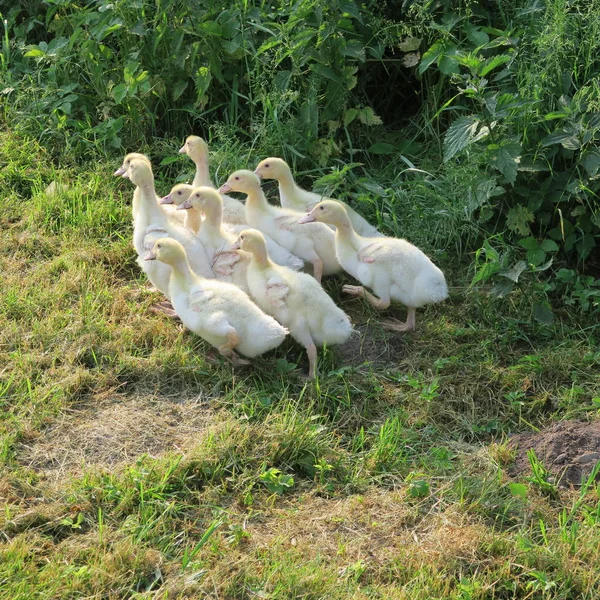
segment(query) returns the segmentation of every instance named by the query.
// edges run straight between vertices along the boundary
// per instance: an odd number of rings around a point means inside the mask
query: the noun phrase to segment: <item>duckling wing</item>
[[[200,289],[195,291],[191,292],[189,296],[189,303],[190,309],[196,312],[201,312],[204,310],[206,303],[214,297],[214,291]]]
[[[389,248],[386,244],[379,242],[374,242],[360,248],[358,252],[358,257],[361,262],[368,263],[373,263],[377,260],[381,260],[390,257]]]
[[[229,251],[224,251],[215,253],[212,265],[213,271],[217,274],[224,276],[232,276],[234,265],[240,261],[240,256],[237,252]]]
[[[289,293],[290,289],[287,283],[282,279],[278,277],[271,277],[266,283],[266,295],[270,303],[276,308],[283,308],[285,305],[285,300]]]
[[[155,225],[147,227],[143,240],[143,246],[144,250],[148,251],[153,249],[155,242],[159,239],[165,237],[170,237],[166,229]]]
[[[288,215],[286,214],[275,218],[275,223],[278,229],[286,230],[287,231],[291,231],[299,218],[293,215]]]

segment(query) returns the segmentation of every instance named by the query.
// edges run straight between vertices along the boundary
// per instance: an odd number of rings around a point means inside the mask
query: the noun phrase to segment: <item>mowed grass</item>
[[[326,288],[355,321],[359,333],[349,345],[320,352],[320,379],[310,384],[299,376],[307,367],[303,350],[291,341],[239,371],[207,352],[207,345],[178,325],[148,310],[158,298],[138,270],[131,244],[130,183],[110,177],[120,160],[57,169],[38,145],[5,132],[0,135],[0,237],[0,373],[1,433],[0,598],[15,600],[35,598],[270,598],[355,599],[597,598],[600,594],[600,515],[597,486],[591,480],[579,490],[558,489],[541,478],[511,475],[513,452],[507,442],[510,432],[535,430],[565,418],[595,419],[600,408],[600,354],[596,344],[597,324],[559,308],[553,326],[534,322],[526,288],[500,301],[470,286],[472,257],[447,248],[425,247],[447,273],[452,295],[444,304],[419,311],[417,332],[398,337],[378,327],[379,316],[365,304],[341,295],[342,276],[326,281]],[[402,231],[403,222],[417,228],[419,214],[433,220],[436,197],[415,195],[389,229],[425,243],[434,239],[422,230]],[[68,185],[51,196],[44,192],[52,180]],[[158,188],[166,191],[175,178],[172,166]],[[389,313],[403,319],[403,307],[395,306]],[[240,154],[222,157],[229,168]],[[436,231],[436,223],[423,223],[423,230]]]

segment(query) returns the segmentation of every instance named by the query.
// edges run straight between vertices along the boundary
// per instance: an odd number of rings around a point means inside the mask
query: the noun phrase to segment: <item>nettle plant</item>
[[[575,75],[563,74],[551,89],[545,89],[551,74],[543,72],[535,82],[533,62],[541,59],[532,46],[532,37],[540,33],[532,27],[502,30],[474,25],[464,21],[456,26],[463,29],[463,42],[436,41],[423,56],[419,69],[422,74],[435,63],[441,73],[451,78],[456,93],[439,111],[459,113],[451,122],[445,135],[443,161],[470,160],[480,165],[480,174],[471,187],[468,218],[475,220],[490,233],[504,231],[507,239],[521,247],[528,268],[539,271],[547,269],[557,252],[584,268],[600,236],[600,209],[597,199],[600,188],[600,90],[591,77],[575,85]],[[575,65],[586,58],[578,55],[571,58]],[[511,264],[512,272],[525,270]]]

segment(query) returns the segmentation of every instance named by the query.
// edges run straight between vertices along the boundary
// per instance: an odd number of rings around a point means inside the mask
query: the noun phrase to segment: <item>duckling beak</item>
[[[263,178],[262,173],[258,170],[260,169],[258,168],[254,170],[253,173],[258,176],[261,181]]]
[[[172,204],[174,203],[170,193],[160,199],[159,204]]]
[[[237,242],[232,243],[232,244],[229,249],[230,250],[240,250],[241,248],[239,240],[235,241]]]
[[[123,178],[130,179],[129,173],[127,171],[125,172],[121,175],[122,177]]]
[[[219,188],[218,192],[221,194],[226,193],[232,191],[230,184],[226,183]]]
[[[317,221],[316,220],[315,216],[310,212],[304,217],[303,217],[296,222],[299,224],[304,224],[309,223]]]
[[[186,153],[186,149],[185,144],[184,146],[180,148],[178,152],[179,154],[183,154]]]
[[[192,208],[192,205],[190,200],[188,199],[186,200],[178,206],[177,205],[177,210],[188,210]]]
[[[153,250],[151,250],[144,256],[144,260],[148,261],[151,260],[156,260],[156,255]]]
[[[119,176],[124,174],[126,170],[122,165],[121,167],[116,170],[113,174],[113,176]]]

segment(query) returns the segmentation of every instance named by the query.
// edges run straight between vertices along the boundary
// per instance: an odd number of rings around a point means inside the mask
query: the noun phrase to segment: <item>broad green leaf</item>
[[[178,80],[173,87],[172,96],[173,101],[178,100],[184,92],[188,85],[188,81],[184,80]]]
[[[117,105],[121,104],[121,103],[127,94],[128,90],[128,86],[124,83],[116,85],[112,90],[112,95]]]
[[[512,495],[524,498],[526,498],[528,491],[527,485],[520,483],[511,483],[507,485]]]
[[[421,44],[421,38],[411,37],[413,36],[407,36],[398,46],[401,51],[406,53],[415,51],[419,49]]]
[[[596,151],[588,151],[581,157],[580,162],[588,175],[592,177],[596,176],[600,167],[600,152]]]
[[[440,70],[443,74],[448,75],[455,74],[460,72],[457,59],[455,56],[445,54],[438,60],[438,66]]]
[[[577,251],[581,259],[586,259],[596,245],[595,239],[590,235],[586,235],[575,244]]]
[[[577,132],[574,128],[564,129],[564,128],[556,131],[544,138],[541,143],[542,147],[547,147],[552,145],[559,144],[568,149],[577,149],[581,146],[581,142],[578,137]]]
[[[490,147],[490,154],[493,166],[502,173],[510,184],[514,184],[516,180],[518,166],[520,162],[521,148],[521,144],[514,142],[510,142],[500,146],[494,146]]]
[[[354,108],[350,108],[350,109],[345,110],[343,122],[344,120],[344,125],[347,126],[358,116],[358,110]]]
[[[267,41],[261,45],[257,51],[256,50],[255,56],[258,56],[269,50],[274,47],[279,46],[282,42],[282,40],[278,39]]]
[[[527,237],[518,241],[518,244],[522,247],[527,250],[535,250],[539,248],[539,244],[537,240],[535,238],[531,237]]]
[[[558,245],[553,240],[549,239],[545,239],[540,243],[540,248],[546,252],[557,252],[559,249]]]
[[[475,115],[471,115],[458,118],[452,123],[448,129],[444,141],[444,162],[448,161],[456,154],[461,151],[470,144],[477,131],[479,124],[479,120]]]
[[[218,22],[214,21],[204,21],[206,22],[200,23],[199,28],[210,35],[222,37],[222,26]]]
[[[377,142],[368,149],[368,153],[373,154],[380,154],[384,155],[393,153],[395,149],[395,146],[391,144],[383,142]]]
[[[205,94],[210,84],[212,77],[209,68],[204,65],[197,70],[195,80],[196,90],[198,99],[201,99]]]
[[[487,262],[482,265],[477,271],[470,284],[472,286],[481,281],[485,281],[495,274],[501,269],[501,265],[497,262]]]
[[[361,63],[365,61],[365,50],[363,46],[360,42],[356,41],[349,41],[342,50],[343,55],[357,60]]]
[[[362,124],[369,126],[381,125],[382,121],[380,117],[376,115],[371,107],[366,107],[359,110],[358,113],[358,117]]]
[[[478,74],[482,77],[484,77],[495,68],[508,62],[512,59],[511,55],[502,54],[504,55],[497,55],[490,59],[486,60],[484,64],[480,68]]]
[[[467,34],[467,38],[476,46],[483,46],[489,42],[489,36],[479,27],[467,22],[463,26],[463,27]]]
[[[526,256],[529,262],[536,266],[540,265],[546,258],[546,253],[540,248],[535,249],[526,251]]]
[[[38,48],[33,48],[25,53],[23,57],[32,57],[36,58],[38,57],[42,57],[46,55],[46,52]]]
[[[507,214],[506,225],[512,231],[524,236],[530,234],[531,232],[529,224],[534,221],[534,215],[526,206],[520,205],[516,205],[509,210]]]
[[[502,298],[506,297],[509,293],[513,291],[514,287],[514,283],[511,281],[506,281],[502,280],[504,281],[500,281],[493,286],[490,291],[491,295],[498,298]]]
[[[273,85],[276,90],[280,92],[285,92],[288,88],[290,80],[292,75],[291,71],[287,70],[281,70],[274,76],[273,81]]]
[[[554,316],[551,308],[549,302],[536,302],[533,306],[533,316],[535,320],[541,323],[546,325],[550,325],[554,320]]]
[[[440,42],[436,42],[424,53],[420,64],[418,69],[418,73],[421,74],[425,72],[433,62],[437,61],[444,53],[445,49],[444,45]]]
[[[527,269],[527,265],[525,261],[519,261],[508,270],[504,271],[503,270],[500,274],[505,277],[516,283],[517,283],[521,273]]]

